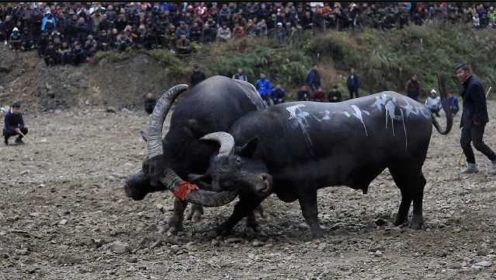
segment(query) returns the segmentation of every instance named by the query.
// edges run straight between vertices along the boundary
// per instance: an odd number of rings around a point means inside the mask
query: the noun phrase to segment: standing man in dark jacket
[[[5,145],[8,145],[8,139],[12,136],[18,135],[15,141],[15,144],[24,144],[22,138],[28,133],[28,129],[24,125],[23,117],[21,111],[21,106],[19,102],[14,102],[9,111],[5,115],[3,132]]]
[[[463,84],[463,111],[460,125],[462,129],[460,142],[467,161],[467,167],[461,172],[464,174],[477,173],[478,171],[473,150],[471,146],[471,141],[476,149],[484,154],[488,159],[492,161],[492,166],[489,172],[491,174],[496,174],[496,155],[483,141],[483,136],[486,123],[489,121],[485,93],[479,78],[472,74],[468,64],[458,64],[455,69],[457,80]]]
[[[307,73],[306,81],[309,88],[311,92],[312,93],[318,89],[321,85],[321,76],[317,65],[315,64]]]
[[[196,63],[193,67],[193,72],[191,76],[191,87],[195,86],[197,84],[206,79],[206,75],[200,70],[198,65]]]
[[[420,94],[420,85],[416,74],[414,74],[411,79],[407,82],[406,86],[406,90],[407,96],[417,101]]]
[[[353,99],[355,95],[356,98],[360,97],[359,96],[359,90],[360,82],[359,78],[356,74],[354,68],[351,68],[350,70],[350,74],[347,79],[347,85],[350,97],[350,99]]]

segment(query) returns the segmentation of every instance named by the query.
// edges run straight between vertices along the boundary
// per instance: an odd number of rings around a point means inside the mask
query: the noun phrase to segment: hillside
[[[479,75],[487,88],[496,81],[496,57],[494,59],[496,35],[492,30],[476,30],[461,26],[410,26],[404,29],[386,31],[367,29],[359,33],[330,31],[314,35],[310,33],[301,34],[282,47],[274,41],[260,38],[198,46],[195,55],[178,57],[166,50],[97,53],[91,62],[78,67],[68,66],[47,67],[35,52],[21,53],[17,57],[4,46],[0,46],[0,105],[7,105],[13,100],[24,100],[32,109],[43,110],[91,105],[123,107],[131,108],[141,104],[143,94],[149,91],[158,93],[172,84],[188,81],[193,63],[197,63],[209,75],[219,74],[230,76],[240,67],[244,68],[251,82],[255,81],[261,71],[266,71],[274,83],[282,83],[293,95],[296,88],[304,82],[307,69],[312,63],[318,63],[321,70],[323,86],[326,91],[336,82],[345,93],[344,80],[350,67],[354,67],[362,79],[362,94],[384,90],[403,91],[406,82],[413,74],[417,73],[425,91],[436,86],[436,73],[442,73],[448,77],[448,88],[458,90],[459,86],[454,79],[452,66],[459,61],[466,61],[472,64],[475,73]]]

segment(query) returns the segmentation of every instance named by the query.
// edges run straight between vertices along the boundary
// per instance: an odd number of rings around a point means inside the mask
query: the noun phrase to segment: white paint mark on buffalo
[[[310,126],[306,118],[311,115],[309,113],[302,110],[301,108],[305,107],[305,105],[303,104],[299,104],[295,105],[286,107],[286,109],[289,113],[290,116],[289,116],[288,120],[292,120],[295,121],[296,126],[300,128],[302,132],[309,151],[312,151],[312,145],[313,145],[309,134],[307,130]]]
[[[361,110],[355,105],[351,105],[352,109],[354,110],[353,114],[356,118],[360,120],[364,128],[366,136],[368,136],[367,128],[366,127],[363,118]]]

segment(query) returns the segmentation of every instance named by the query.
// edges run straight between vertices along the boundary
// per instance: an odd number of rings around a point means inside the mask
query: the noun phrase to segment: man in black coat
[[[463,111],[460,125],[462,129],[460,142],[467,161],[467,167],[461,172],[464,174],[477,173],[478,171],[473,150],[471,146],[472,141],[474,147],[485,155],[488,159],[492,161],[492,167],[489,172],[491,174],[496,174],[496,154],[483,141],[484,130],[487,122],[489,121],[485,93],[479,78],[472,74],[468,64],[458,64],[455,69],[457,78],[463,85]]]
[[[10,137],[18,135],[15,141],[15,144],[24,144],[22,138],[28,133],[28,129],[24,125],[23,117],[21,111],[21,106],[19,102],[14,102],[11,107],[6,113],[4,119],[4,126],[3,130],[4,140],[5,145],[8,145],[8,140]]]

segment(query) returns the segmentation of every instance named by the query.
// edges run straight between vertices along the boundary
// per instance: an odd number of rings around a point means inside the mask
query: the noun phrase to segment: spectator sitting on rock
[[[57,50],[56,50],[58,54],[58,61],[62,64],[72,64],[71,54],[71,50],[67,42],[63,42],[61,47]]]
[[[76,41],[73,46],[71,55],[73,59],[72,60],[73,64],[76,66],[77,66],[85,61],[86,57],[79,41]]]
[[[217,38],[222,42],[229,41],[227,40],[231,39],[231,31],[229,27],[228,28],[226,24],[225,23],[222,27],[217,30]]]
[[[313,101],[320,102],[325,102],[325,92],[321,89],[323,88],[319,87],[313,92]]]
[[[176,42],[176,52],[179,54],[187,54],[191,53],[192,50],[190,41],[186,38],[186,35],[181,35],[181,36]]]
[[[191,41],[196,42],[200,42],[202,39],[202,28],[199,24],[199,23],[195,21],[192,26],[190,30],[190,35]]]
[[[309,101],[310,99],[310,93],[306,85],[303,85],[297,93],[297,101]]]
[[[285,98],[286,92],[284,88],[279,84],[277,84],[275,88],[272,89],[271,93],[271,97],[274,104],[284,103],[285,102]]]
[[[106,30],[101,30],[97,37],[98,39],[98,49],[104,51],[108,50],[110,47],[110,39]]]
[[[328,101],[331,102],[341,102],[342,100],[342,95],[340,91],[338,90],[338,86],[336,85],[334,85],[332,89],[328,94]]]
[[[233,37],[236,39],[240,39],[244,37],[245,35],[245,31],[243,27],[243,26],[238,23],[237,22],[233,30]]]
[[[43,56],[45,61],[45,64],[48,66],[53,66],[56,64],[57,60],[57,53],[53,43],[49,43],[45,51]]]
[[[176,37],[179,38],[183,35],[186,37],[188,37],[190,35],[189,28],[188,30],[187,26],[184,21],[181,21],[179,25],[176,30]]]
[[[93,37],[93,35],[88,35],[87,39],[84,44],[84,46],[83,48],[87,56],[91,56],[96,52],[98,48],[98,44],[96,40]]]

